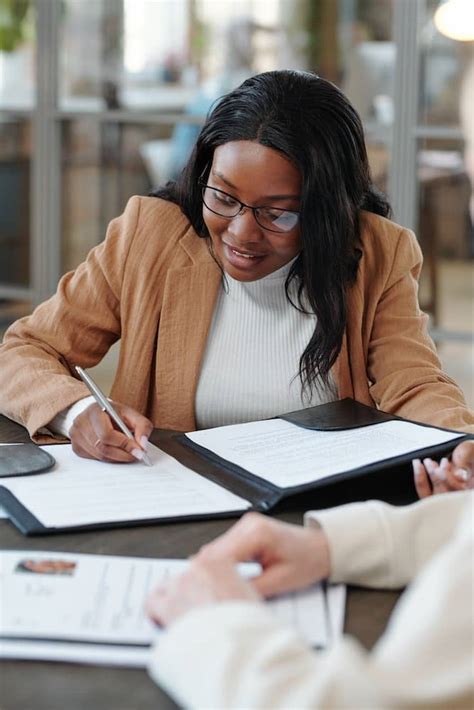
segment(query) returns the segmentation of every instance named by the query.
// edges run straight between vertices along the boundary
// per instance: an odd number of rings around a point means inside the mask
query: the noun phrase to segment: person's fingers
[[[414,476],[414,483],[419,499],[431,496],[433,492],[428,474],[423,465],[419,459],[415,459],[412,461],[412,465]]]
[[[118,413],[134,436],[134,439],[130,439],[119,430],[113,422],[111,422],[112,428],[106,436],[101,438],[103,446],[102,450],[104,455],[108,460],[121,461],[143,460],[147,447],[149,437],[153,429],[151,421],[128,406],[113,402],[114,406]],[[121,449],[131,455],[133,459],[118,452],[107,448]]]
[[[461,468],[474,469],[474,440],[469,440],[463,442],[456,447],[453,452],[452,457],[452,461],[455,466]]]
[[[114,446],[110,446],[104,443],[101,439],[97,439],[93,443],[94,431],[90,436],[86,436],[80,429],[75,434],[71,431],[71,440],[73,451],[81,457],[105,461],[109,461],[119,463],[130,463],[138,460],[128,453],[128,452]]]
[[[199,560],[195,559],[191,562],[190,569],[192,585],[197,580],[205,587],[215,600],[241,599],[258,600],[261,598],[251,584],[249,579],[240,573],[237,565],[232,561],[227,559],[211,558]]]
[[[99,460],[107,461],[117,463],[133,463],[142,460],[143,452],[141,449],[132,449],[132,451],[128,451],[129,444],[121,441],[117,444],[108,444],[101,441],[97,441],[94,448],[98,451],[99,457],[98,455]]]
[[[96,442],[94,442],[95,432],[93,428],[88,414],[83,413],[75,419],[69,433],[70,438],[73,451],[80,457],[88,458],[100,460],[101,455],[96,446]]]
[[[143,450],[146,450],[149,437],[153,429],[153,425],[150,420],[128,406],[114,403],[114,405],[122,418],[134,435],[136,441]]]
[[[447,492],[451,489],[447,480],[446,471],[439,466],[436,462],[429,458],[426,458],[422,461],[430,478],[434,494],[438,494]]]
[[[474,478],[473,474],[471,470],[467,468],[454,468],[453,474],[457,479],[459,481],[463,484],[463,488],[466,489],[470,488],[474,488]]]
[[[73,449],[78,455],[99,460],[110,461],[118,463],[130,463],[143,458],[143,452],[134,439],[130,439],[113,427],[111,419],[95,402],[75,419],[70,431],[70,436]]]
[[[76,455],[85,458],[91,459],[100,460],[100,456],[97,451],[95,451],[93,447],[88,447],[87,442],[83,443],[81,442],[79,436],[74,436],[71,432],[70,437],[72,449]]]
[[[465,490],[466,486],[466,481],[459,477],[458,471],[450,461],[445,457],[441,459],[438,469],[446,482],[447,489],[451,491]]]
[[[137,460],[141,460],[143,456],[142,450],[137,445],[135,439],[130,439],[124,434],[114,428],[108,415],[100,410],[91,412],[90,423],[90,431],[88,443],[93,445],[98,454],[98,459],[120,463],[130,463]]]
[[[470,440],[460,443],[454,450],[452,456],[452,462],[454,469],[454,476],[463,484],[465,488],[470,488],[474,487],[474,441]]]
[[[231,562],[258,561],[262,568],[261,573],[251,579],[252,586],[260,595],[269,596],[286,591],[299,589],[327,577],[330,572],[330,559],[328,542],[323,530],[319,528],[304,527],[273,520],[256,513],[250,513],[245,516],[230,530],[215,541],[203,547],[195,558],[199,562],[205,564],[217,560],[219,564]]]
[[[429,478],[433,494],[464,490],[473,486],[473,470],[474,442],[469,441],[461,443],[454,451],[451,462],[445,457],[438,463],[429,458],[424,459],[423,464],[413,462],[415,477],[415,484],[419,497],[425,497],[429,495],[427,486],[426,473]]]
[[[307,585],[304,583],[299,584],[295,579],[291,565],[281,563],[277,563],[264,569],[261,574],[250,579],[249,582],[259,595],[267,598],[273,596],[296,590]]]
[[[261,514],[252,512],[245,515],[233,526],[222,535],[211,542],[201,547],[197,556],[201,559],[206,558],[219,557],[237,562],[240,562],[259,559],[263,550],[270,544],[269,537],[269,528],[271,528],[271,521]]]
[[[134,439],[130,439],[120,431],[112,428],[100,436],[96,440],[94,445],[104,459],[119,462],[127,461],[130,462],[143,459],[143,450],[138,447],[137,443]]]
[[[172,578],[163,585],[154,590],[148,599],[147,610],[153,620],[161,625],[167,625],[171,623],[182,615],[196,608],[221,601],[234,600],[259,601],[260,597],[246,579],[242,578],[238,573],[235,565],[226,560],[218,560],[214,558],[204,562],[192,561],[184,572]]]

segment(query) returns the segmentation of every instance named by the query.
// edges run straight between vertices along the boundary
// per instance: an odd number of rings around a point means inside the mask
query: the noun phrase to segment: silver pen
[[[113,407],[109,400],[92,379],[81,367],[75,366],[76,371],[102,410],[107,413],[110,417],[117,425],[122,432],[130,439],[135,440],[135,438],[133,434]],[[147,465],[150,466],[151,462],[145,451],[143,451],[143,457],[142,461]]]

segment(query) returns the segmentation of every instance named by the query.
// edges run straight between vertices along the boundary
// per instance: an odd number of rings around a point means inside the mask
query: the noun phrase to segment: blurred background
[[[103,239],[108,221],[122,212],[129,195],[146,194],[152,187],[176,176],[185,161],[207,112],[217,98],[254,73],[281,67],[312,70],[342,87],[363,117],[374,180],[389,195],[396,221],[415,230],[425,256],[420,295],[446,370],[457,380],[474,407],[474,245],[472,184],[474,169],[474,0],[161,0],[0,0],[0,332],[54,291],[59,277],[82,261],[89,250]],[[113,350],[95,374],[106,389],[115,365]]]

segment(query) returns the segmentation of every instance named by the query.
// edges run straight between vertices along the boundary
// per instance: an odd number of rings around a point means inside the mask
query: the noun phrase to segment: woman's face
[[[278,209],[298,211],[300,207],[301,176],[297,168],[279,152],[252,141],[235,141],[221,145],[215,150],[207,184],[252,207],[277,208],[265,214],[278,215]],[[256,220],[252,210],[245,209],[231,219],[217,215],[203,204],[203,217],[212,241],[214,252],[225,272],[235,279],[241,281],[254,281],[267,276],[292,260],[301,251],[299,223],[286,232],[273,232],[263,228]],[[221,200],[230,201],[225,195],[215,192]],[[282,212],[284,221],[292,216]]]

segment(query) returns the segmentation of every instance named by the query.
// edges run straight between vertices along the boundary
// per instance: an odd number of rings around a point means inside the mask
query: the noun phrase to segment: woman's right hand
[[[256,513],[248,513],[228,531],[212,542],[202,547],[195,558],[196,562],[208,563],[220,560],[235,563],[249,561],[259,561],[263,572],[250,580],[255,590],[261,595],[266,597],[303,588],[329,576],[330,570],[329,545],[323,529],[318,527],[304,527],[281,522]]]
[[[69,433],[73,450],[79,456],[87,458],[119,463],[128,463],[142,460],[153,426],[150,420],[126,405],[113,402],[114,408],[134,435],[135,439],[130,439],[116,428],[107,413],[103,411],[97,403],[92,404],[76,417]]]

